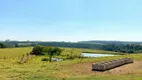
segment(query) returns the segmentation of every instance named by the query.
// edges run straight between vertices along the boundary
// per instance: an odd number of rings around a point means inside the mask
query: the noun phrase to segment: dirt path
[[[92,63],[84,63],[76,64],[72,66],[67,67],[71,69],[69,70],[74,73],[81,74],[99,74],[97,75],[102,74],[127,74],[132,73],[136,74],[134,73],[141,74],[142,74],[142,61],[135,61],[134,63],[130,64],[124,65],[120,67],[115,68],[107,71],[101,72],[96,71],[92,71]]]

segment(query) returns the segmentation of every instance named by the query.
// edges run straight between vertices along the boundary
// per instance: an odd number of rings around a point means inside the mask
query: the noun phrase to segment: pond
[[[85,57],[103,57],[112,56],[116,56],[118,55],[108,54],[103,54],[91,53],[82,53],[82,56]]]

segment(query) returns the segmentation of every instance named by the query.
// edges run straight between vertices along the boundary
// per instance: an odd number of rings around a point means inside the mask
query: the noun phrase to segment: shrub
[[[41,46],[35,46],[30,54],[35,55],[43,55],[43,48],[45,47]]]
[[[42,58],[42,61],[48,61],[50,59],[46,58]]]
[[[50,63],[52,58],[52,57],[56,55],[58,56],[58,54],[59,56],[62,51],[60,48],[56,47],[51,47],[47,46],[49,47],[44,47],[43,50],[44,54],[49,56]]]

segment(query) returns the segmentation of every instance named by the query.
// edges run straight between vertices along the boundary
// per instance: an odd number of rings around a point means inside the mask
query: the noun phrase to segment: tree
[[[43,55],[43,48],[45,47],[41,46],[35,46],[30,54],[35,55]]]
[[[7,48],[8,46],[4,43],[0,43],[0,48]]]
[[[53,56],[58,55],[56,56],[61,55],[59,54],[63,51],[59,48],[57,47],[44,47],[43,52],[44,54],[49,56],[49,61],[51,62]]]

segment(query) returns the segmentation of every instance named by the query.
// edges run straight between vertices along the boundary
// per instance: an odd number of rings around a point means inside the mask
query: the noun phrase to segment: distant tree
[[[134,51],[132,50],[128,50],[127,53],[134,53]]]
[[[57,55],[61,55],[59,54],[63,51],[59,48],[57,47],[44,47],[43,52],[44,54],[49,56],[49,61],[51,62],[53,56]]]
[[[15,44],[15,47],[21,47],[17,44]]]
[[[6,45],[2,43],[0,43],[0,48],[6,48]]]
[[[43,48],[45,47],[41,46],[35,46],[30,54],[35,55],[43,55]]]
[[[8,40],[5,40],[5,42],[10,42],[10,39],[6,39]]]

